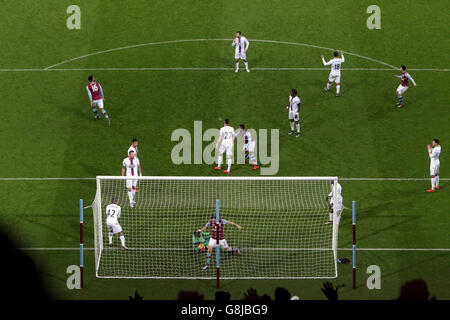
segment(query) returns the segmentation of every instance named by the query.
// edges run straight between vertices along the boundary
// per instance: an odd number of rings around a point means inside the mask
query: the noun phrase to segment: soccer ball
[[[197,248],[198,248],[199,251],[204,251],[206,247],[205,246],[203,243],[200,243]]]

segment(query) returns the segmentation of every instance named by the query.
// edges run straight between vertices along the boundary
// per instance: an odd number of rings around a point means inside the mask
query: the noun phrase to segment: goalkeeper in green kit
[[[193,241],[194,251],[199,252],[207,251],[206,250],[208,242],[209,244],[210,235],[208,232],[196,230],[193,235]]]

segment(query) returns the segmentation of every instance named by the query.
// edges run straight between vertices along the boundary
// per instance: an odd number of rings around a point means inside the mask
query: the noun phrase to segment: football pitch
[[[222,127],[225,117],[235,129],[241,123],[255,130],[267,129],[269,136],[279,129],[279,160],[275,176],[338,176],[345,207],[350,208],[354,199],[357,205],[357,289],[352,289],[352,266],[338,264],[338,277],[330,282],[346,285],[340,289],[340,299],[396,299],[404,282],[420,278],[427,282],[430,293],[440,299],[449,299],[450,240],[449,235],[450,182],[447,168],[450,115],[448,111],[448,83],[450,79],[450,44],[447,32],[450,3],[445,1],[377,1],[381,11],[381,29],[367,29],[369,1],[235,1],[117,1],[2,1],[0,17],[4,50],[0,50],[1,124],[0,225],[33,260],[51,297],[58,299],[126,299],[137,290],[146,299],[176,299],[179,291],[198,291],[208,299],[215,298],[215,280],[100,279],[95,276],[94,253],[94,226],[91,209],[85,209],[85,289],[69,290],[66,285],[68,266],[79,264],[79,198],[88,206],[94,200],[96,189],[95,176],[120,175],[125,152],[134,137],[139,138],[139,158],[145,176],[224,176],[209,164],[174,164],[171,155],[176,142],[171,139],[174,130],[186,129],[194,136],[194,121],[201,121],[202,130]],[[272,296],[276,287],[283,287],[303,299],[325,299],[320,289],[324,280],[245,280],[222,280],[221,290],[229,292],[233,299],[241,299],[248,287]],[[111,125],[94,119],[86,92],[87,78],[91,73],[102,86]],[[340,97],[323,90],[331,70],[322,64],[320,54],[329,60],[334,50],[344,50]],[[429,159],[426,147],[434,137],[441,141],[441,189],[430,195]],[[339,231],[338,256],[352,259],[352,228],[351,209],[342,212]],[[289,136],[290,126],[285,108],[291,88],[296,88],[302,103],[300,114],[301,137]],[[234,73],[234,49],[231,45],[237,29],[251,42],[247,55],[251,72],[246,73],[242,62],[238,73]],[[405,65],[417,84],[404,94],[405,107],[395,108],[400,65]],[[66,9],[74,3],[81,9],[81,29],[68,30]],[[370,265],[379,265],[381,272],[381,289],[369,290],[366,285]],[[233,164],[231,175],[258,177],[260,173],[247,164]],[[126,238],[131,244],[138,239]],[[211,141],[202,141],[203,148]]]

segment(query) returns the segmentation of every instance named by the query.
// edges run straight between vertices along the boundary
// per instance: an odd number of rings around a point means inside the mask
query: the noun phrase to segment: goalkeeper
[[[202,252],[206,250],[206,247],[209,242],[210,236],[209,232],[196,230],[193,235],[193,243],[194,251],[198,252]]]

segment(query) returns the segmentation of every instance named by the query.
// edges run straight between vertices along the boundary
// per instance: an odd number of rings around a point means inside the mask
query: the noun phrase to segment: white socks
[[[245,67],[248,71],[248,62],[244,62],[245,66]]]
[[[218,160],[218,164],[217,162],[219,168],[220,167],[221,167],[222,162],[223,158],[222,160],[222,155],[219,155]]]
[[[294,123],[292,120],[290,124],[291,126],[291,131],[294,131]]]
[[[331,85],[331,84],[327,82],[327,87],[326,85],[327,90],[329,90]]]
[[[435,177],[435,186],[438,187],[439,187],[439,177],[437,174]]]
[[[112,244],[113,233],[111,232],[109,232],[108,235],[109,240],[109,244]]]
[[[336,88],[336,93],[339,94],[340,90],[340,85],[337,85]]]
[[[228,169],[226,170],[230,171],[232,162],[232,160],[230,157],[228,160],[227,158]]]
[[[333,219],[333,214],[334,213],[330,212],[329,217],[330,217],[329,220],[330,221],[334,220]]]
[[[431,178],[431,185],[433,190],[435,189],[436,181],[435,183],[436,179],[437,178]]]
[[[133,198],[134,194],[133,191],[128,190],[128,196],[131,204],[132,200],[133,202]]]
[[[298,124],[300,123],[296,124],[298,134],[300,131],[300,124]]]
[[[124,235],[120,235],[120,239],[122,246],[125,246],[125,239]]]
[[[240,69],[239,68],[239,62],[236,62],[236,70]]]

